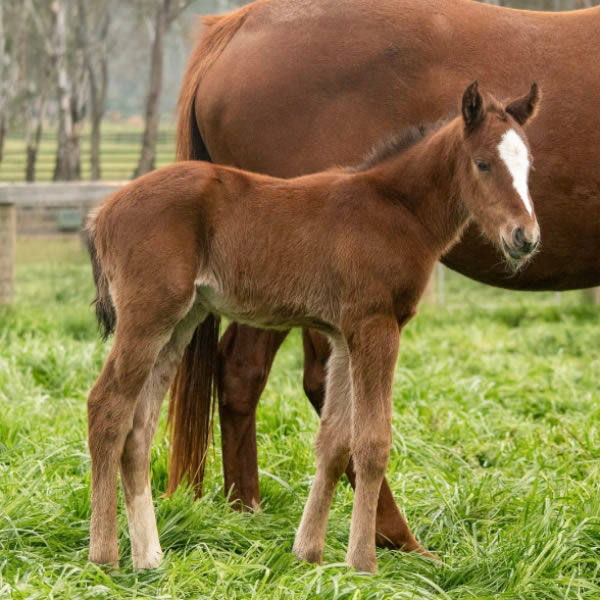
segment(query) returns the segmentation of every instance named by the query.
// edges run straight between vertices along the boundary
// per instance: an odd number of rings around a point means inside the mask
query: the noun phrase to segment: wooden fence
[[[99,200],[123,185],[124,181],[98,182],[17,183],[13,184],[0,183],[0,204],[13,205],[16,235],[51,235],[59,233],[79,232],[91,207]]]
[[[0,200],[0,305],[10,304],[13,300],[14,296],[14,269],[16,237],[16,208],[13,202]]]
[[[103,180],[123,180],[131,178],[137,165],[142,145],[142,130],[130,126],[106,123],[103,128],[101,143],[100,161]],[[26,153],[24,132],[17,130],[10,130],[6,139],[3,159],[0,163],[0,182],[25,182]],[[35,181],[52,181],[56,155],[56,133],[49,129],[42,137],[35,168]],[[175,135],[173,127],[165,127],[159,131],[156,148],[156,166],[160,167],[173,162],[175,154]],[[90,178],[90,140],[89,131],[81,135],[81,179],[85,181]]]

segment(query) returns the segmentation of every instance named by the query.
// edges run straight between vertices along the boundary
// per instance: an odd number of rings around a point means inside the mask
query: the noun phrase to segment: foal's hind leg
[[[350,369],[348,351],[343,342],[337,340],[328,365],[326,398],[316,442],[317,467],[315,476],[296,537],[293,550],[298,558],[312,562],[321,562],[329,511],[336,485],[347,465],[350,453],[351,413],[351,402]]]
[[[100,376],[88,396],[88,432],[92,469],[92,512],[90,528],[90,542],[89,561],[118,565],[117,528],[117,470],[125,441],[132,426],[138,397],[165,340],[156,335],[152,335],[147,329],[132,334],[131,329],[127,330],[127,319],[120,318],[113,347]]]
[[[154,366],[139,396],[132,427],[126,439],[121,459],[121,478],[125,497],[134,568],[152,568],[158,565],[162,556],[154,511],[149,478],[149,464],[151,447],[159,415],[161,403],[174,376],[186,346],[190,340],[197,322],[203,319],[194,310],[177,326],[170,340],[161,350]]]

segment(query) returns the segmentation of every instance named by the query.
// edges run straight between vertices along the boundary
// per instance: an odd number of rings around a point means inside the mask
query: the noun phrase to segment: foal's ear
[[[511,102],[506,106],[505,111],[513,117],[520,125],[524,125],[529,119],[535,115],[539,104],[540,92],[536,83],[533,83],[528,94]]]
[[[463,95],[462,104],[462,114],[465,125],[465,129],[468,134],[480,125],[484,118],[484,114],[483,101],[478,89],[478,82],[476,80],[468,86]]]

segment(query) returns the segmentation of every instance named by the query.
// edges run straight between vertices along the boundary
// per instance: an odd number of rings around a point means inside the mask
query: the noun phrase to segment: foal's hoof
[[[119,564],[118,553],[116,554],[113,552],[105,553],[101,551],[99,552],[90,549],[88,557],[88,562],[95,564],[100,567],[104,567],[108,569],[119,569]]]
[[[134,569],[138,570],[147,569],[151,569],[155,568],[159,566],[162,559],[163,554],[161,550],[157,551],[151,551],[147,553],[140,556],[132,556]]]
[[[300,543],[295,542],[292,551],[298,560],[303,561],[310,563],[321,564],[322,562],[322,550],[318,548],[310,546],[306,546]]]
[[[373,574],[377,573],[377,563],[376,556],[372,552],[349,551],[346,556],[346,561],[349,565],[351,567],[358,571]]]

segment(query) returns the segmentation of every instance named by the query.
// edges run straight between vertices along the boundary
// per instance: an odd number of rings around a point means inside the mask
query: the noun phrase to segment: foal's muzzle
[[[502,242],[505,253],[512,259],[516,261],[520,261],[532,255],[538,247],[540,236],[538,228],[531,228],[528,232],[525,228],[518,226],[513,229],[510,243],[502,235]]]

